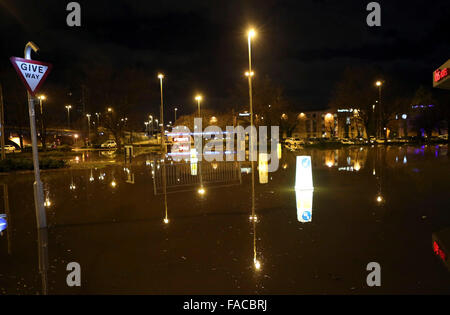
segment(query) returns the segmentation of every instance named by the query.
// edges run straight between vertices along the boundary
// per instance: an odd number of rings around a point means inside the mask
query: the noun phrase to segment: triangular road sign
[[[34,60],[32,60],[16,57],[11,57],[10,60],[23,82],[30,94],[34,96],[44,82],[52,67],[51,63],[46,63]]]

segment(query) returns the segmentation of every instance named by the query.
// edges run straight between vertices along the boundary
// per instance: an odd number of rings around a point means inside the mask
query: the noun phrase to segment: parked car
[[[448,140],[448,134],[444,135],[439,135],[438,138],[442,140]]]
[[[355,144],[355,142],[347,138],[344,139],[343,140],[342,138],[341,143],[347,145],[351,145]]]
[[[102,144],[101,147],[102,148],[116,148],[117,146],[117,144],[115,140],[108,140]]]
[[[291,137],[293,138],[287,138],[285,142],[286,144],[290,143],[288,144],[300,144],[300,145],[304,144],[304,142],[302,139],[298,138],[295,138]]]
[[[4,146],[6,153],[14,152],[16,151],[16,147],[12,145],[6,145]]]
[[[293,143],[288,142],[288,143],[285,144],[286,148],[290,150],[291,151],[293,151],[298,150],[303,148],[300,144],[295,142]]]

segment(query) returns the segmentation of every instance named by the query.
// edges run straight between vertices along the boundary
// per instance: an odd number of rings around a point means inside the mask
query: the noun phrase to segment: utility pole
[[[2,86],[0,82],[0,117],[1,131],[0,129],[1,135],[0,139],[1,151],[1,158],[2,160],[6,158],[5,149],[4,127],[4,106],[3,99]]]

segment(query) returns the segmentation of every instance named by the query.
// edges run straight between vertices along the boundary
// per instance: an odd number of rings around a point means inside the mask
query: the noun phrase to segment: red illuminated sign
[[[434,81],[437,82],[438,82],[443,79],[449,75],[449,70],[448,68],[441,69],[439,69],[434,72]]]
[[[435,241],[433,243],[433,250],[435,254],[439,257],[445,262],[446,262],[447,256],[446,258],[446,253],[440,248],[439,244]]]

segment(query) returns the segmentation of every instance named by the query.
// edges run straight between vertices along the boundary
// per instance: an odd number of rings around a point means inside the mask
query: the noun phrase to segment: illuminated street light
[[[176,124],[177,114],[177,110],[179,109],[175,108],[174,109],[174,121]]]
[[[245,76],[249,77],[250,76],[254,76],[254,72],[253,71],[251,72],[247,72],[249,71],[245,72]],[[270,108],[270,105],[269,106]]]
[[[70,129],[70,109],[73,107],[70,105],[66,105],[65,108],[67,109],[68,121],[68,129]]]
[[[203,186],[198,189],[198,193],[201,195],[204,195],[205,194],[205,190]]]
[[[161,154],[163,154],[165,153],[164,134],[164,127],[163,108],[163,81],[164,75],[160,73],[159,75],[158,73],[158,78],[160,81],[160,93],[161,97],[160,110],[161,130]]]
[[[195,98],[196,102],[197,100],[198,106],[198,113],[199,117],[201,117],[201,113],[200,106],[202,99],[203,99],[201,95],[197,95]]]
[[[44,129],[43,112],[43,100],[46,100],[46,96],[45,95],[42,95],[38,96],[38,97],[40,105],[40,112],[41,130],[41,139],[42,145],[45,149]]]
[[[382,130],[381,126],[382,122],[382,112],[381,95],[383,82],[379,80],[374,84],[378,87],[379,92],[379,96],[378,103],[379,104],[378,109],[378,120],[377,124],[378,138],[381,138],[382,134]],[[375,109],[375,107],[372,108]]]
[[[90,120],[91,114],[86,114],[87,119],[88,123],[88,141],[90,141]]]

